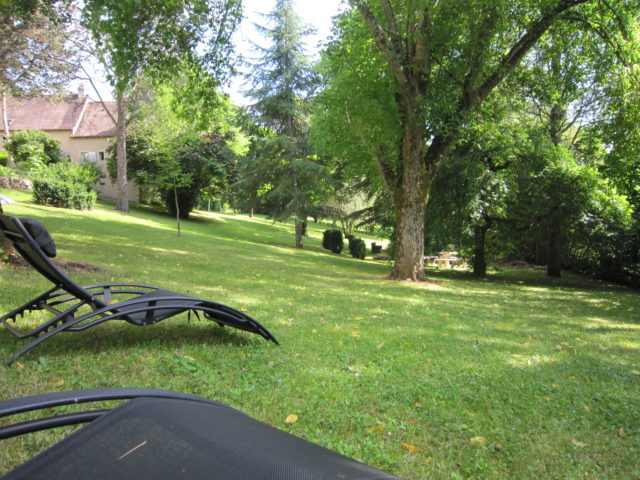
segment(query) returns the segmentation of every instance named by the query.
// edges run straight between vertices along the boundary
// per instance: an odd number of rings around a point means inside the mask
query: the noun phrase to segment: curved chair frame
[[[13,243],[14,247],[29,264],[53,283],[54,287],[1,317],[0,322],[17,338],[35,338],[6,359],[5,364],[9,364],[55,334],[65,331],[70,332],[82,331],[110,320],[124,320],[136,326],[149,325],[185,312],[193,313],[200,319],[199,312],[222,327],[226,325],[242,330],[257,334],[277,344],[277,339],[264,327],[254,319],[240,311],[220,303],[165,290],[155,286],[119,283],[82,286],[75,283],[51,262],[43,250],[42,245],[34,237],[45,235],[47,241],[53,242],[44,228],[39,222],[0,215],[0,232]],[[23,331],[8,322],[15,323],[28,312],[45,309],[55,315],[30,331]],[[130,297],[120,301],[114,301],[114,295],[126,295]],[[82,307],[89,307],[92,311],[81,313]],[[39,228],[37,234],[33,234],[33,228]]]

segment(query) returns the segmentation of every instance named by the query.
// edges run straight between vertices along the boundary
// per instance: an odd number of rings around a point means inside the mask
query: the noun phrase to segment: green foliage
[[[197,121],[192,121],[190,111],[184,107],[181,100],[187,87],[183,75],[175,75],[170,81],[146,88],[144,104],[139,109],[131,126],[127,142],[128,177],[136,180],[146,201],[161,199],[170,213],[175,215],[178,209],[181,218],[186,218],[197,203],[199,197],[214,198],[222,195],[225,190],[229,177],[235,169],[236,157],[244,151],[244,137],[235,124],[235,112],[228,97],[217,91],[210,92],[207,98],[200,98],[200,110]],[[107,162],[110,175],[115,180],[117,165],[116,156],[112,154]],[[109,151],[114,152],[116,145],[112,145]]]
[[[349,242],[348,246],[351,256],[358,259],[364,260],[366,256],[367,251],[366,250],[366,243],[361,239],[353,236],[349,236]]]
[[[274,10],[267,16],[271,24],[260,29],[271,42],[269,47],[261,50],[262,56],[253,66],[251,96],[256,100],[249,110],[255,125],[252,129],[254,136],[248,154],[240,166],[240,181],[235,184],[237,195],[249,199],[247,207],[262,211],[279,220],[293,218],[300,227],[308,216],[315,216],[321,201],[326,194],[329,180],[326,170],[317,157],[313,155],[308,142],[309,108],[309,97],[318,82],[305,55],[303,39],[309,32],[293,9],[293,0],[277,0]],[[302,228],[296,229],[296,247],[302,248]]]
[[[83,164],[77,164],[66,161],[62,161],[46,167],[42,169],[33,181],[33,188],[34,202],[38,204],[66,208],[82,209],[87,210],[93,208],[97,197],[96,192],[90,188],[100,177],[101,173],[94,164],[87,163]]]
[[[343,235],[341,230],[331,229],[324,231],[323,236],[322,244],[323,248],[329,250],[333,253],[340,254],[344,248],[344,242]]]
[[[27,172],[36,171],[50,164],[61,161],[60,145],[60,141],[43,131],[37,130],[23,130],[12,134],[9,141],[5,145],[5,149],[13,156],[16,163],[21,164],[21,168]]]
[[[154,183],[159,191],[168,211],[174,216],[179,213],[180,218],[188,218],[189,214],[195,207],[201,191],[215,181],[220,185],[224,183],[229,169],[229,163],[232,155],[227,146],[227,137],[223,134],[212,134],[203,138],[189,136],[176,140],[171,163],[165,165],[173,165],[173,168],[165,168],[155,174],[151,177],[147,177],[147,184]]]
[[[219,81],[227,74],[232,55],[231,35],[241,18],[241,2],[234,0],[179,0],[168,2],[164,0],[91,0],[83,3],[83,20],[86,27],[92,32],[102,63],[111,67],[107,78],[119,94],[127,92],[144,72],[152,73],[155,79],[160,79],[177,70],[186,63],[205,70]]]
[[[4,152],[0,152],[0,167],[6,167],[7,165],[8,158],[8,154]]]

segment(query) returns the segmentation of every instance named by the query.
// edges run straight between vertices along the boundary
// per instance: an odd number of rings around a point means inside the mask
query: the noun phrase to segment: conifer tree
[[[262,56],[254,65],[251,73],[252,87],[248,93],[255,101],[249,109],[255,121],[261,128],[261,134],[254,139],[244,179],[246,189],[264,192],[263,199],[270,215],[281,220],[293,218],[296,226],[296,247],[301,249],[305,220],[318,202],[318,187],[322,182],[322,166],[312,159],[308,141],[309,114],[308,101],[317,82],[309,60],[306,56],[303,40],[312,30],[305,26],[293,8],[293,0],[277,0],[273,11],[265,16],[270,25],[257,27],[272,44],[266,48],[257,47]]]

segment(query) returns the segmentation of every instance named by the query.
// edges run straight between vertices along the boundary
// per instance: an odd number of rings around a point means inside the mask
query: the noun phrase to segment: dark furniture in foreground
[[[84,411],[23,422],[0,427],[0,439],[60,426],[91,422],[64,439],[2,477],[1,480],[61,480],[80,479],[103,480],[143,479],[164,480],[182,479],[197,480],[393,480],[398,478],[257,421],[239,411],[220,403],[193,395],[169,391],[125,388],[60,392],[0,402],[0,418],[41,409],[99,401],[129,399],[113,409]]]
[[[81,331],[110,320],[124,320],[136,326],[150,325],[184,312],[194,312],[199,319],[199,313],[222,326],[226,325],[260,335],[266,339],[278,343],[275,337],[259,323],[248,315],[223,304],[161,289],[157,287],[137,284],[101,284],[81,286],[74,282],[48,259],[56,256],[55,244],[45,227],[37,220],[0,215],[0,232],[13,243],[14,247],[27,262],[41,274],[53,283],[53,287],[30,301],[1,317],[0,321],[18,338],[34,338],[4,361],[7,365],[57,333]],[[14,326],[18,318],[34,310],[47,310],[54,316],[37,327],[27,331],[22,331]]]

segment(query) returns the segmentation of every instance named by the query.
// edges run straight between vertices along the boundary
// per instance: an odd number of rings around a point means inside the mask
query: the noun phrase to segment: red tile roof
[[[14,131],[20,130],[35,129],[47,131],[54,130],[71,130],[71,137],[109,137],[115,135],[115,128],[111,119],[104,109],[101,103],[92,101],[88,97],[79,98],[76,94],[66,96],[57,96],[13,98],[8,99],[8,113],[7,117],[11,120],[10,129]],[[106,107],[115,114],[115,102],[105,102]]]
[[[116,106],[115,102],[104,102],[104,107],[101,102],[89,102],[87,106],[77,129],[72,135],[74,137],[111,137],[116,135],[115,124],[105,109],[105,107],[110,111],[115,119],[116,113]]]

